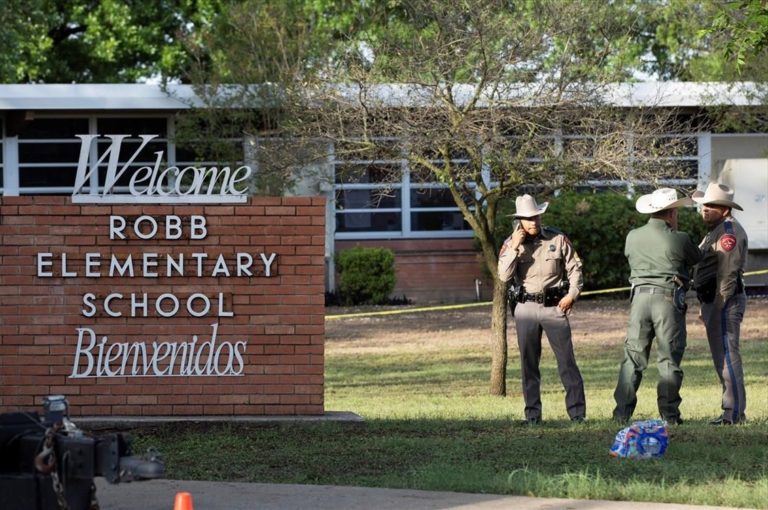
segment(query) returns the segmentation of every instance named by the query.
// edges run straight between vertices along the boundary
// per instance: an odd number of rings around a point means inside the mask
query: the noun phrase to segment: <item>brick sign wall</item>
[[[238,205],[73,205],[68,197],[0,197],[0,412],[37,409],[47,394],[65,394],[74,416],[245,415],[314,415],[323,413],[324,335],[324,198],[255,198]]]

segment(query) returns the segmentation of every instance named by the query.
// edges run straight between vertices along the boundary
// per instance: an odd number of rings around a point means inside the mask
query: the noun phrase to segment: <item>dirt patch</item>
[[[403,308],[349,309],[328,309],[328,315],[385,311],[403,312],[391,315],[345,318],[326,321],[326,336],[328,349],[336,352],[355,351],[380,352],[409,345],[414,348],[426,350],[449,347],[471,347],[488,344],[490,340],[490,305],[462,309],[410,312]],[[571,315],[573,337],[575,344],[614,345],[623,340],[628,319],[629,301],[583,300],[576,305]],[[741,335],[744,341],[764,339],[768,338],[768,298],[749,298]],[[687,317],[688,337],[705,338],[704,328],[697,319],[698,305],[691,303]],[[514,327],[509,321],[510,341],[514,340]]]

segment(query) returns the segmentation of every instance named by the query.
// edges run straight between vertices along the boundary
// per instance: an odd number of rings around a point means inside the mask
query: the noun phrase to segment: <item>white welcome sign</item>
[[[72,199],[73,203],[241,203],[247,202],[248,181],[252,173],[251,167],[243,165],[233,170],[228,167],[202,167],[188,166],[181,168],[175,166],[161,167],[164,157],[164,151],[156,151],[154,165],[139,167],[130,177],[128,183],[128,193],[115,194],[115,188],[119,180],[129,169],[145,146],[160,135],[139,135],[142,143],[129,159],[118,168],[122,142],[130,135],[105,135],[112,142],[100,156],[93,148],[100,135],[77,135],[81,140],[81,148]],[[99,186],[98,169],[108,157],[107,170],[103,186]]]

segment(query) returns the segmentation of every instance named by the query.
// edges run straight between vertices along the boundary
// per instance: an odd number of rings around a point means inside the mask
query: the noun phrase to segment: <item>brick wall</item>
[[[245,415],[314,415],[323,413],[324,353],[324,199],[315,197],[255,198],[241,205],[73,205],[68,197],[0,197],[0,412],[38,409],[45,395],[65,394],[74,416]],[[144,214],[158,219],[158,236],[141,240],[129,225]],[[182,218],[182,239],[165,239],[165,228],[169,214]],[[126,218],[125,239],[110,239],[110,215]],[[191,239],[191,216],[204,216],[206,234],[203,239]],[[169,275],[166,254],[184,255],[183,275],[175,267]],[[153,225],[145,218],[139,233],[147,237]],[[135,276],[128,276],[125,261],[130,254]],[[172,315],[176,298],[181,309]],[[187,298],[196,295],[187,310]],[[146,313],[142,304],[147,293]],[[164,295],[157,310],[157,298]],[[112,267],[113,254],[118,266]]]
[[[334,250],[338,251],[358,246],[372,246],[392,249],[395,254],[396,275],[397,279],[394,294],[399,297],[403,295],[417,303],[438,302],[470,302],[476,300],[475,279],[480,279],[482,283],[480,287],[481,300],[490,300],[492,296],[492,282],[483,272],[482,254],[476,250],[472,239],[410,239],[406,240],[373,240],[337,241]]]

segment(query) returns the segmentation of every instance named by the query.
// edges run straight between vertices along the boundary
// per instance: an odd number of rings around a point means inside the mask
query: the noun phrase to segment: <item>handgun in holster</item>
[[[507,301],[510,309],[510,313],[512,317],[514,317],[515,311],[516,306],[518,302],[518,297],[522,289],[522,286],[513,284],[508,287],[507,293]]]
[[[676,308],[684,314],[686,313],[687,309],[686,297],[686,293],[688,289],[688,285],[683,279],[678,276],[674,276],[673,280],[675,284],[675,289],[673,295],[673,303]]]

